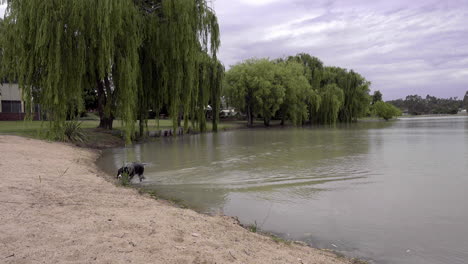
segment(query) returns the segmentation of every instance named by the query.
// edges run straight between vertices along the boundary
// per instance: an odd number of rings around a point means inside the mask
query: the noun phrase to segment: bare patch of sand
[[[241,227],[232,219],[227,217],[202,215],[188,209],[180,209],[138,194],[136,190],[118,187],[104,179],[94,163],[99,153],[60,143],[52,143],[12,136],[0,136],[0,263],[269,263],[351,263],[348,259],[338,258],[330,253],[299,245],[288,245],[274,242],[271,238],[250,232]]]

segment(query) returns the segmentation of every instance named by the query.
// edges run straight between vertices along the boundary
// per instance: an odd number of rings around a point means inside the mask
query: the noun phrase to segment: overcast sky
[[[276,58],[306,52],[321,59],[326,65],[342,67],[355,70],[371,81],[373,90],[381,90],[386,100],[404,97],[409,94],[432,95],[440,97],[463,97],[468,88],[468,0],[433,1],[403,0],[382,1],[370,0],[339,0],[333,1],[315,0],[215,0],[214,5],[221,27],[222,46],[220,52],[220,58],[226,67],[252,57],[265,57]],[[3,16],[5,6],[0,6],[0,15]]]
[[[438,1],[398,0],[386,1],[364,0],[340,0],[332,1],[310,0],[215,0],[214,5],[220,22],[222,44],[220,57],[226,67],[252,57],[266,57],[275,58],[305,52],[321,59],[325,65],[338,66],[355,70],[372,82],[372,89],[382,91],[386,100],[404,97],[409,94],[432,95],[442,97],[463,96],[468,89],[468,0],[458,1]]]

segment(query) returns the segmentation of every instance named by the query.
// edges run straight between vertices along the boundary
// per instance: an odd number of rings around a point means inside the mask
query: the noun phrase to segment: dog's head
[[[122,178],[122,174],[123,174],[125,170],[126,169],[122,167],[122,168],[119,169],[116,177],[117,178],[119,179]]]

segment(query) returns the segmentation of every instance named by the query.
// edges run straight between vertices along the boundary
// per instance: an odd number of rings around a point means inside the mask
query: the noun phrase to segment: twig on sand
[[[10,255],[6,257],[5,258],[15,257],[14,256],[16,255],[14,253]]]
[[[236,260],[238,259],[230,252],[232,251],[229,251],[230,255]]]
[[[24,202],[6,201],[0,201],[0,203],[15,204],[20,204],[37,205],[42,205],[49,206],[53,205],[66,206],[82,206],[86,204],[76,203],[70,203],[54,202],[50,203],[42,202],[44,203],[36,202]]]
[[[60,176],[59,174],[59,177],[63,177],[67,172],[69,169],[69,167],[67,167],[61,174]]]

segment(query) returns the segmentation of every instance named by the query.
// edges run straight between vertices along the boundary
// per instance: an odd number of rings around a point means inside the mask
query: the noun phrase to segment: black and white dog
[[[119,179],[121,178],[123,173],[127,173],[128,176],[131,181],[135,174],[138,175],[140,182],[146,178],[143,176],[144,170],[144,164],[135,162],[131,163],[128,163],[126,164],[118,170],[117,177]]]

